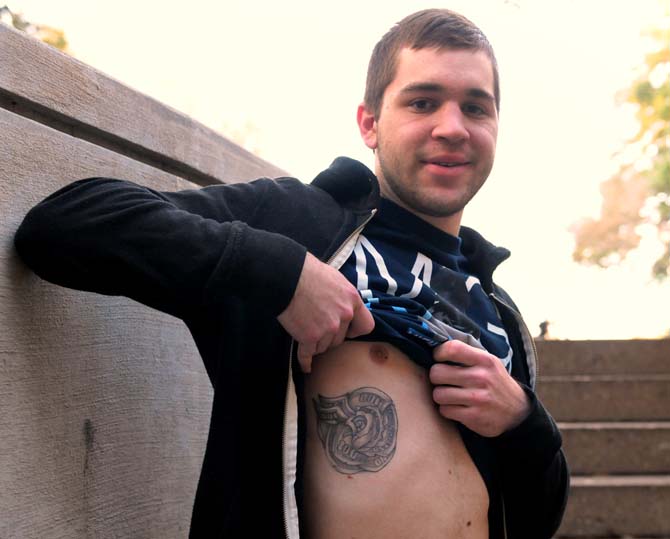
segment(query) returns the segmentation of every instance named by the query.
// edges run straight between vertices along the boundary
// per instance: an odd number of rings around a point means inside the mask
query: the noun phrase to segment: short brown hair
[[[371,56],[368,68],[364,100],[366,108],[374,113],[375,118],[379,118],[384,92],[395,76],[398,54],[402,48],[408,47],[415,50],[429,48],[484,51],[492,63],[494,82],[494,95],[496,102],[496,109],[500,109],[500,96],[498,67],[493,49],[483,32],[467,18],[455,12],[445,9],[428,9],[417,12],[406,17],[391,28],[376,45]]]

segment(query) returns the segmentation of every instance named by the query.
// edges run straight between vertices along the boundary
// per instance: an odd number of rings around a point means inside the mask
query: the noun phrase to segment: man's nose
[[[461,142],[469,138],[469,133],[466,126],[466,119],[459,105],[455,103],[447,103],[437,113],[434,117],[436,122],[433,128],[432,135],[435,138],[441,139],[452,143]]]

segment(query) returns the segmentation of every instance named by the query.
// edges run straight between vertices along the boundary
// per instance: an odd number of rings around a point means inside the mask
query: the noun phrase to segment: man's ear
[[[366,105],[363,103],[358,106],[357,113],[357,121],[362,139],[367,147],[373,150],[377,149],[377,121],[376,121],[373,113],[367,109]]]

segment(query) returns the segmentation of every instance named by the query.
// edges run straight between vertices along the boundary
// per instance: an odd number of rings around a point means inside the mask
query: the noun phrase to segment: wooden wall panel
[[[72,134],[170,171],[199,184],[244,181],[264,175],[275,176],[287,175],[284,171],[240,148],[219,134],[186,116],[51,47],[0,23],[0,105],[20,114],[38,118],[44,123],[51,123]]]
[[[123,298],[114,298],[63,289],[42,281],[23,265],[13,249],[12,237],[25,212],[37,201],[69,181],[93,175],[124,177],[164,190],[192,187],[189,183],[131,159],[0,109],[0,410],[0,534],[1,538],[156,537],[186,537],[205,442],[211,403],[211,389],[198,354],[184,323]]]

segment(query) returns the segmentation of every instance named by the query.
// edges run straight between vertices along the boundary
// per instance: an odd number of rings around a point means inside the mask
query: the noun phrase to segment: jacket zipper
[[[372,209],[370,213],[366,218],[346,239],[327,261],[327,264],[339,270],[354,249],[354,240],[356,240],[364,228],[374,216],[377,212],[377,209]]]
[[[291,343],[288,364],[288,377],[284,410],[284,424],[282,433],[283,501],[284,526],[286,539],[299,539],[299,529],[297,503],[294,489],[297,470],[297,412],[297,396],[292,375],[292,360],[295,341],[291,338]],[[338,270],[346,260],[353,250],[356,240],[364,228],[376,213],[377,209],[373,209],[363,222],[353,231],[327,261],[328,264]],[[286,441],[290,442],[290,447]]]
[[[297,397],[292,374],[292,360],[295,341],[291,339],[288,370],[288,377],[284,407],[284,422],[282,434],[282,467],[283,489],[283,509],[285,536],[288,539],[299,539],[298,514],[294,488],[297,470],[297,413],[292,413],[289,421],[289,412],[297,409]],[[290,442],[290,447],[287,443],[287,438]]]

